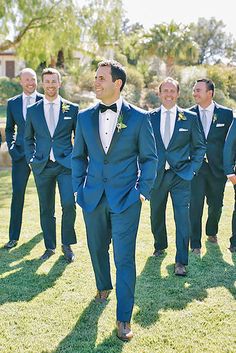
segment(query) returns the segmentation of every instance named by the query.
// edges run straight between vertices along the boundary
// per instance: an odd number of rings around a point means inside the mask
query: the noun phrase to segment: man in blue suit
[[[223,154],[224,170],[225,174],[231,182],[233,184],[234,188],[235,199],[234,208],[232,216],[232,234],[230,238],[230,244],[229,249],[232,253],[236,253],[236,177],[235,173],[236,159],[236,119],[233,119],[233,121],[227,135],[225,142]]]
[[[76,243],[76,237],[74,227],[76,213],[74,197],[72,188],[71,167],[72,141],[72,137],[76,127],[78,110],[78,106],[71,103],[63,99],[59,95],[59,89],[61,85],[61,77],[59,72],[55,69],[51,68],[43,69],[42,76],[42,82],[44,90],[44,98],[39,102],[28,108],[27,115],[25,133],[25,146],[26,158],[31,167],[33,172],[38,193],[40,208],[40,218],[46,250],[40,259],[46,260],[55,253],[56,243],[55,195],[56,183],[59,189],[62,211],[61,234],[62,250],[67,261],[71,263],[74,259],[74,255],[70,245]]]
[[[147,113],[142,110],[127,103],[120,95],[126,81],[126,74],[124,68],[116,61],[109,60],[99,63],[95,78],[95,87],[96,97],[103,102],[83,111],[79,114],[72,157],[72,177],[74,190],[77,195],[77,202],[82,208],[87,234],[87,240],[96,280],[97,294],[95,298],[96,302],[105,302],[112,288],[109,257],[109,246],[112,239],[116,272],[117,320],[117,337],[124,341],[130,340],[133,335],[130,324],[134,301],[134,295],[136,275],[135,264],[135,245],[141,207],[141,201],[150,197],[150,191],[155,177],[157,161],[155,143],[150,122]]]
[[[151,208],[151,222],[152,232],[154,236],[154,256],[159,256],[163,254],[168,245],[167,239],[166,218],[166,206],[169,192],[172,199],[176,229],[176,246],[177,250],[175,260],[175,274],[181,276],[186,276],[186,266],[188,263],[188,250],[190,231],[189,213],[190,197],[190,189],[191,181],[201,166],[205,150],[205,145],[203,137],[196,114],[180,108],[176,105],[177,100],[179,96],[179,85],[177,81],[172,78],[168,77],[159,85],[159,97],[162,103],[161,107],[151,113],[151,121],[156,141],[158,161],[157,177],[152,191],[150,204]]]
[[[193,253],[197,255],[201,255],[202,220],[205,197],[208,205],[208,216],[206,224],[206,235],[211,243],[216,244],[218,240],[217,237],[219,220],[222,212],[223,201],[225,185],[227,179],[224,173],[223,164],[223,151],[225,139],[233,118],[232,110],[223,106],[219,105],[213,101],[215,87],[212,80],[203,78],[196,81],[193,88],[193,96],[197,104],[189,109],[197,114],[201,129],[205,139],[206,145],[206,152],[203,163],[197,176],[193,179],[191,187],[190,220],[191,220],[191,232],[190,245]]]
[[[20,74],[20,83],[23,90],[22,94],[9,99],[7,105],[6,138],[9,152],[12,159],[12,195],[10,219],[9,234],[9,241],[3,246],[7,249],[10,249],[16,246],[19,240],[22,222],[22,217],[24,202],[25,192],[30,173],[30,168],[27,163],[25,158],[24,143],[24,137],[26,114],[27,106],[36,102],[42,99],[42,95],[36,92],[37,82],[37,77],[35,72],[29,68],[24,68]]]

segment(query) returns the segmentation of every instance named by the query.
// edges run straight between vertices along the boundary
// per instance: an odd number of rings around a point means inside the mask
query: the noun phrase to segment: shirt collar
[[[175,104],[171,109],[166,109],[162,104],[161,106],[161,112],[162,114],[166,112],[166,111],[170,111],[173,115],[174,113],[174,117],[175,115],[176,117],[177,107]]]
[[[48,104],[53,103],[57,105],[59,105],[61,100],[61,98],[58,94],[58,96],[54,101],[50,101],[48,100],[44,97],[43,96],[44,104]]]
[[[212,103],[208,106],[209,107],[203,108],[199,105],[199,110],[201,114],[203,110],[213,114],[215,106],[214,102],[210,102]]]
[[[119,99],[114,102],[110,104],[109,105],[116,104],[117,106],[117,112],[120,113],[123,101],[122,97],[120,95]],[[107,106],[108,104],[104,104],[102,101],[101,103]]]
[[[31,97],[32,99],[36,99],[36,92],[35,90],[32,94],[28,95],[27,95],[23,92],[22,96],[23,98],[24,101],[27,97]]]

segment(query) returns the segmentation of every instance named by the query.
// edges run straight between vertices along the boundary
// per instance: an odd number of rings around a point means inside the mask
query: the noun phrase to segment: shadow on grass
[[[92,300],[86,309],[84,310],[75,326],[68,336],[67,336],[62,340],[57,348],[53,353],[73,353],[77,352],[92,353],[102,353],[106,352],[113,353],[121,353],[123,346],[123,342],[118,340],[118,339],[115,335],[115,329],[111,335],[107,338],[100,344],[96,346],[97,333],[98,322],[101,315],[107,304],[101,304],[96,303]]]
[[[28,242],[20,246],[9,251],[5,249],[0,249],[0,256],[1,260],[0,267],[0,274],[4,277],[0,279],[0,305],[8,302],[29,301],[42,292],[53,286],[55,282],[63,273],[67,265],[66,261],[61,261],[62,256],[55,262],[50,270],[48,274],[37,274],[38,269],[42,264],[41,259],[27,260],[23,258],[31,253],[30,252],[42,239],[42,233],[39,233]]]
[[[139,306],[139,310],[134,317],[134,321],[143,327],[147,327],[156,322],[159,318],[159,312],[162,310],[181,310],[194,300],[203,301],[208,295],[207,290],[211,288],[224,287],[229,291],[234,298],[236,298],[235,277],[236,270],[235,265],[236,255],[232,255],[234,266],[224,261],[222,254],[218,245],[206,244],[207,250],[206,254],[201,259],[191,254],[190,259],[189,273],[187,277],[178,277],[174,275],[174,265],[167,266],[168,275],[165,277],[161,277],[161,265],[164,257],[160,258],[150,257],[147,261],[143,271],[137,279],[136,292],[136,297],[135,304]]]

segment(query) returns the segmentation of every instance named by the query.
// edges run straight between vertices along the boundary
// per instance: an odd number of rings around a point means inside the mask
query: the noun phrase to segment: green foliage
[[[132,103],[138,105],[140,104],[141,95],[143,86],[143,78],[141,74],[133,67],[129,65],[126,69],[127,75],[127,82],[125,86],[123,94],[127,100],[128,100]]]
[[[174,65],[178,63],[181,60],[186,59],[194,61],[198,55],[198,49],[195,42],[192,40],[189,27],[181,24],[176,24],[173,20],[168,24],[163,23],[159,25],[154,25],[146,36],[147,42],[146,47],[148,55],[155,55],[164,60],[166,64],[167,68],[167,76],[172,74]]]
[[[233,57],[236,50],[236,41],[229,35],[225,33],[225,24],[221,20],[219,21],[213,17],[208,20],[204,18],[199,18],[197,24],[190,24],[191,34],[194,40],[198,44],[199,50],[198,64],[209,63],[216,63],[223,58],[226,57],[230,59]]]
[[[14,79],[10,79],[6,77],[0,77],[0,93],[1,91],[0,100],[0,104],[6,104],[7,99],[21,93],[22,89],[20,84],[19,84],[18,80]]]

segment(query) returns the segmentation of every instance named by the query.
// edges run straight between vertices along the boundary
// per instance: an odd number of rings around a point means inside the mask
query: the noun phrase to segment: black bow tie
[[[113,104],[109,106],[103,105],[105,104],[100,103],[99,110],[100,108],[101,113],[102,113],[109,109],[115,112],[117,112],[117,107],[116,103]]]

